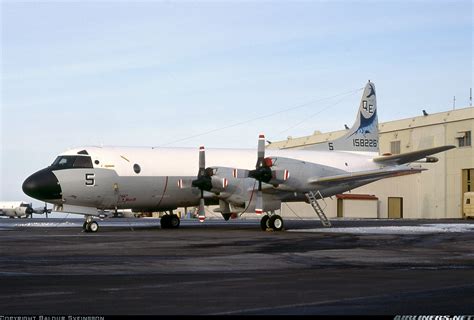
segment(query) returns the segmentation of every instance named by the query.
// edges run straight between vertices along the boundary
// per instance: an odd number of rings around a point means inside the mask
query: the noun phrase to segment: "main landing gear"
[[[99,229],[99,224],[95,221],[94,221],[92,217],[88,216],[86,219],[86,220],[83,225],[83,231],[86,232],[96,233]]]
[[[161,228],[164,229],[175,229],[179,227],[180,223],[180,218],[175,214],[171,211],[167,214],[163,215],[160,221]]]
[[[262,231],[282,231],[284,227],[283,220],[281,216],[276,214],[267,215],[269,214],[262,216],[260,223]]]

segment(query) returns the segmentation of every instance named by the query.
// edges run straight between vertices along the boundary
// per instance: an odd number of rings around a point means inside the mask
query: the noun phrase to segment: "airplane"
[[[9,201],[7,202],[0,202],[0,216],[3,216],[13,218],[17,217],[22,218],[32,217],[33,213],[39,214],[50,213],[52,209],[47,209],[46,204],[44,208],[40,207],[41,208],[33,208],[32,203],[28,203],[23,201]]]
[[[31,175],[23,182],[22,190],[30,197],[55,204],[54,210],[85,215],[84,232],[97,232],[99,225],[94,219],[104,211],[130,209],[134,211],[156,211],[165,212],[160,221],[161,228],[179,228],[180,218],[172,212],[179,207],[198,207],[199,221],[203,222],[206,217],[205,206],[216,205],[215,212],[220,212],[225,220],[251,211],[261,216],[260,225],[263,230],[280,231],[284,229],[283,218],[274,211],[280,209],[282,202],[309,202],[324,222],[325,214],[318,204],[318,200],[336,195],[381,179],[422,172],[427,169],[409,163],[416,162],[436,162],[437,158],[430,156],[456,147],[452,145],[441,146],[402,154],[389,154],[379,155],[379,140],[376,96],[374,83],[369,80],[364,89],[354,125],[343,136],[337,139],[296,149],[265,150],[265,135],[259,135],[257,153],[251,149],[206,149],[202,146],[197,150],[192,148],[144,147],[107,147],[89,146],[76,148],[60,153],[51,165]]]

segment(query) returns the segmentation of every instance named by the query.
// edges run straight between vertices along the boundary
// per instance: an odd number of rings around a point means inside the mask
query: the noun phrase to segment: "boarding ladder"
[[[324,213],[324,209],[325,209],[327,205],[324,199],[319,190],[315,192],[311,191],[310,190],[307,194],[306,192],[305,195],[309,201],[309,202],[320,219],[323,226],[326,227],[331,227],[331,223]],[[323,207],[319,204],[318,199],[323,201],[324,205],[324,207]]]

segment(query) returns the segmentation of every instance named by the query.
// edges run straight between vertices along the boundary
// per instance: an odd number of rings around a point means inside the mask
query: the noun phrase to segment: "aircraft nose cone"
[[[33,174],[26,179],[23,184],[22,187],[24,193],[33,198],[44,201],[46,200],[61,199],[61,188],[58,180],[50,168],[45,168]]]

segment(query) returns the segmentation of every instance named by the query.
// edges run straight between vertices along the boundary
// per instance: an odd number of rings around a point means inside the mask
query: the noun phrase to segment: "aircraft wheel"
[[[180,225],[180,220],[178,216],[174,214],[169,217],[169,224],[170,228],[178,228]]]
[[[83,231],[86,232],[90,232],[88,230],[88,226],[87,222],[84,222],[83,225]]]
[[[166,229],[171,227],[171,220],[169,215],[164,215],[160,220],[160,224],[162,229]]]
[[[87,228],[89,231],[90,232],[94,233],[98,231],[99,227],[98,223],[95,221],[91,221],[93,222],[88,223]]]
[[[273,229],[275,231],[281,231],[283,228],[283,219],[278,215],[274,215],[270,217],[269,222],[269,227]]]
[[[265,231],[270,227],[269,225],[269,221],[270,217],[268,215],[264,215],[261,219],[260,224],[262,230]]]

